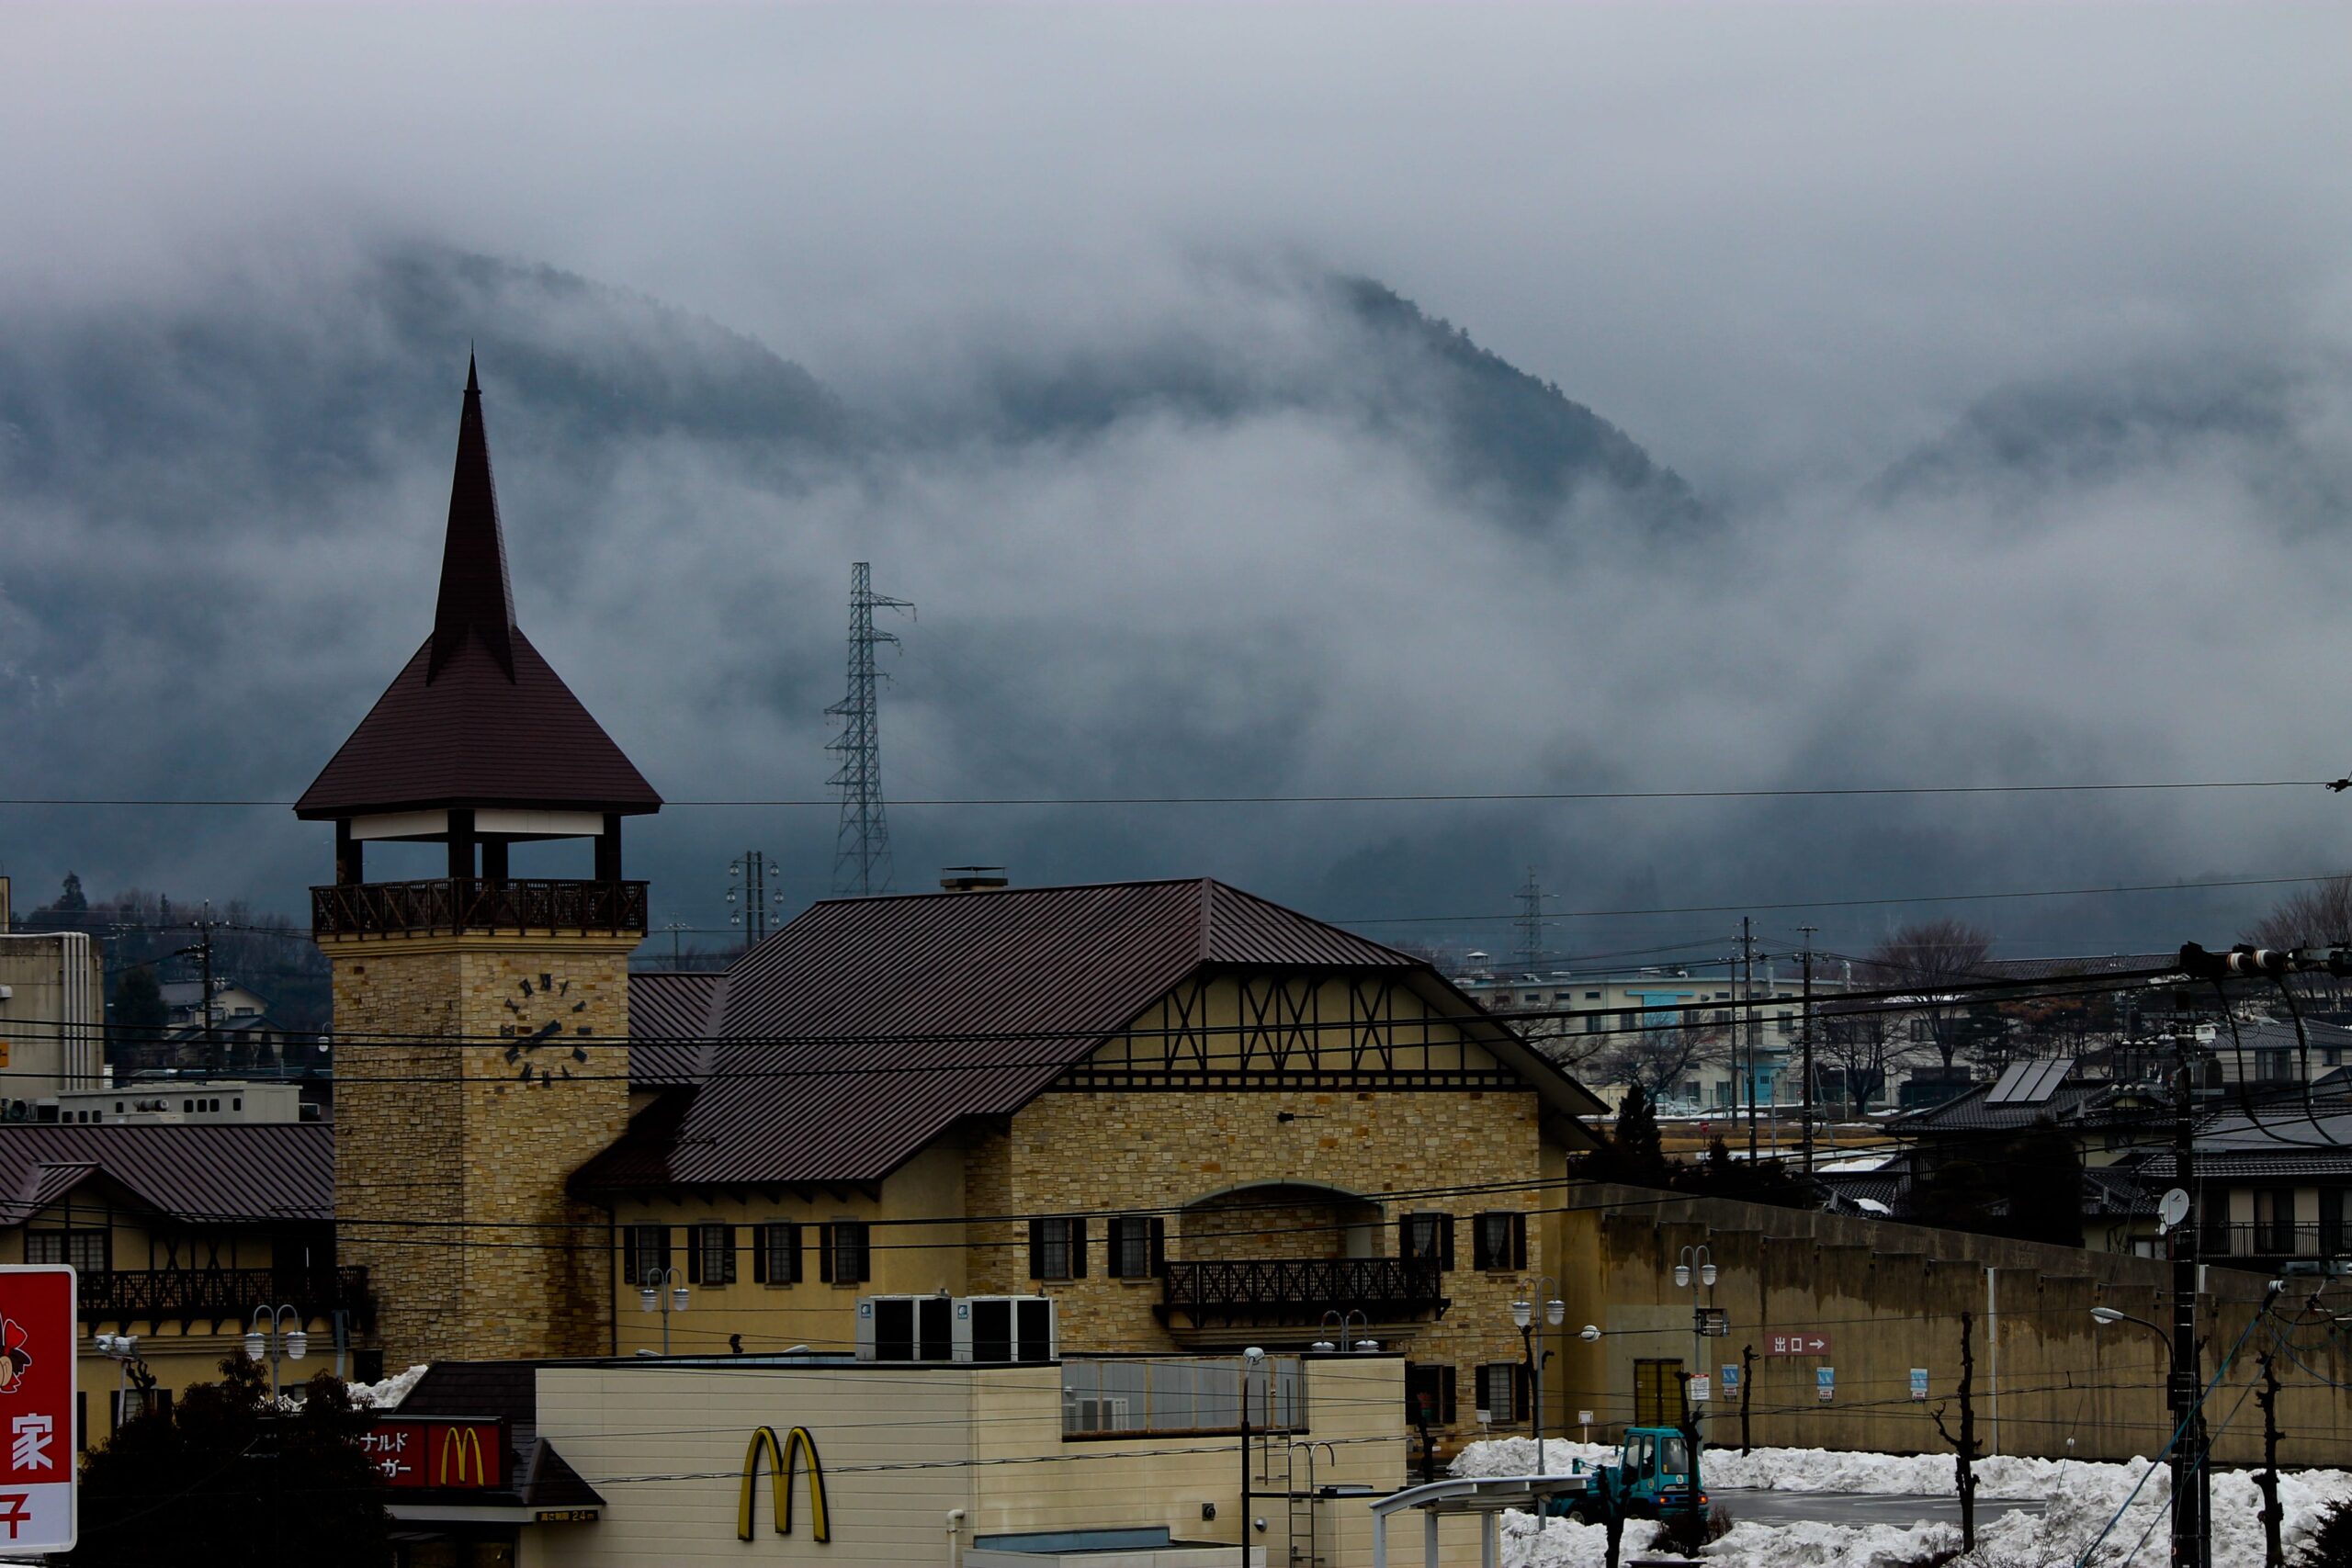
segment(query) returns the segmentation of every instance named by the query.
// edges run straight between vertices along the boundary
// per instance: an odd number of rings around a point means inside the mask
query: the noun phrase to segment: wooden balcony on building
[[[1442,1316],[1451,1302],[1442,1293],[1442,1275],[1436,1260],[1386,1258],[1239,1259],[1167,1263],[1164,1269],[1162,1300],[1154,1312],[1170,1327],[1203,1328],[1217,1325],[1316,1325],[1327,1313],[1360,1312],[1372,1324],[1396,1324]]]
[[[373,1326],[373,1304],[365,1267],[276,1269],[204,1269],[83,1271],[77,1278],[78,1314],[83,1323],[178,1322],[185,1326],[199,1322],[243,1322],[257,1306],[291,1304],[305,1321],[345,1311],[356,1329]]]
[[[445,878],[416,881],[341,884],[312,887],[312,930],[317,938],[430,933],[561,931],[643,935],[648,924],[647,882],[625,881],[480,878]]]

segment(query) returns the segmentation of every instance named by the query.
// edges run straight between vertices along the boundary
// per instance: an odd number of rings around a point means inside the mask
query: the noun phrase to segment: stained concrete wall
[[[1553,1377],[1554,1435],[1573,1435],[1577,1412],[1594,1411],[1597,1437],[1614,1434],[1632,1419],[1637,1361],[1653,1359],[1693,1363],[1692,1292],[1671,1279],[1683,1247],[1705,1245],[1718,1269],[1717,1286],[1699,1297],[1725,1310],[1732,1332],[1699,1342],[1697,1364],[1715,1379],[1753,1347],[1747,1404],[1754,1442],[1909,1452],[1945,1451],[1929,1415],[1938,1408],[1956,1426],[1962,1314],[1973,1320],[1977,1421],[1988,1452],[2109,1460],[2157,1452],[2171,1432],[2165,1407],[2165,1348],[2158,1335],[2130,1323],[2098,1325],[2090,1309],[2105,1305],[2168,1326],[2171,1265],[2156,1260],[1610,1185],[1575,1186],[1554,1218],[1572,1283],[1566,1349]],[[2279,1297],[2275,1314],[2246,1339],[2208,1409],[2217,1429],[2258,1371],[2256,1356],[2282,1336],[2304,1366],[2278,1352],[2283,1459],[2296,1466],[2352,1464],[2352,1396],[2330,1383],[2352,1383],[2352,1360],[2330,1317],[2349,1293],[2337,1285],[2307,1311],[2316,1280],[2300,1280]],[[2265,1276],[2213,1267],[2199,1302],[2208,1378],[2237,1343],[2267,1292]],[[2259,1461],[2261,1420],[2250,1398],[2215,1440],[2222,1463]],[[1716,1397],[1703,1418],[1711,1444],[1737,1442],[1739,1404]],[[1827,1337],[1825,1355],[1777,1358],[1767,1353],[1774,1335]],[[1927,1369],[1928,1399],[1910,1398],[1912,1369]],[[1833,1398],[1818,1399],[1816,1370],[1834,1370]],[[1587,1322],[1605,1331],[1596,1345],[1576,1337]]]

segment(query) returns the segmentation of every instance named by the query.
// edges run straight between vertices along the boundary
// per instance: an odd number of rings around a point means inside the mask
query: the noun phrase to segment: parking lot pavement
[[[1959,1500],[1950,1495],[1819,1493],[1706,1487],[1712,1504],[1724,1507],[1735,1520],[1748,1519],[1770,1524],[1812,1521],[1857,1526],[1880,1524],[1902,1527],[1923,1521],[1959,1521]],[[1980,1526],[2010,1512],[2041,1513],[2046,1506],[2045,1500],[1978,1496],[1976,1507]]]

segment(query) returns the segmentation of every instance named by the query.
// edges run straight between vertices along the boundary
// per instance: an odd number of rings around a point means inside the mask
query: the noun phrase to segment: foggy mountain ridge
[[[522,625],[598,718],[670,797],[825,799],[849,560],[874,560],[876,587],[921,606],[888,659],[883,768],[890,798],[1514,791],[2212,777],[2301,769],[2302,744],[2230,696],[2264,673],[2333,658],[2346,574],[2303,526],[2352,426],[2329,360],[2156,398],[2132,375],[2086,369],[2058,391],[1999,391],[1875,484],[1838,476],[1787,505],[1692,492],[1617,427],[1378,283],[1321,272],[1219,270],[1095,316],[930,322],[914,352],[818,372],[719,322],[559,270],[407,244],[341,271],[183,288],[175,304],[39,313],[0,302],[0,773],[15,795],[290,797],[317,772],[428,627],[467,339],[478,344]],[[2316,862],[2334,799],[2224,815],[2225,796],[1865,800],[1228,809],[893,809],[901,889],[941,864],[1006,863],[1022,884],[1211,874],[1340,920],[1498,911],[1504,924],[1427,933],[1501,950],[1511,887],[1536,863],[1566,908],[1612,908],[2271,873]],[[0,815],[0,862],[36,890],[77,869],[96,897],[136,885],[296,912],[328,850],[284,810],[97,813],[44,807]],[[792,908],[828,890],[834,815],[814,808],[669,811],[633,830],[632,872],[654,881],[655,919],[724,929],[725,863],[749,846],[779,855]],[[2132,907],[2066,901],[1987,908],[2008,950],[2092,951],[2149,940]],[[1713,919],[1628,918],[1562,933],[1564,949],[1636,948]],[[516,874],[578,874],[550,849]],[[2171,901],[2156,945],[2192,929]],[[2225,936],[2252,892],[2205,922]]]
[[[1876,505],[1960,495],[2023,508],[2054,493],[2109,486],[2134,473],[2222,463],[2245,475],[2279,526],[2296,530],[2335,530],[2352,512],[2352,445],[2344,440],[2344,415],[2352,400],[2352,367],[2324,354],[2272,358],[2207,353],[2106,371],[2022,382],[1994,390],[1973,402],[1950,430],[1893,463],[1864,492]]]
[[[493,432],[594,465],[609,444],[673,437],[721,447],[766,479],[786,486],[811,463],[858,463],[979,439],[1012,446],[1087,439],[1139,416],[1225,423],[1283,409],[1348,421],[1407,447],[1441,478],[1522,530],[1551,530],[1587,485],[1603,492],[1608,510],[1648,527],[1690,528],[1704,515],[1688,485],[1607,421],[1370,279],[1330,276],[1263,280],[1266,290],[1291,291],[1309,320],[1295,352],[1250,363],[1231,353],[1231,328],[1187,322],[1149,341],[1041,353],[1013,343],[982,347],[968,376],[943,376],[959,393],[924,393],[912,408],[854,409],[800,366],[711,321],[560,269],[413,243],[390,248],[342,278],[312,278],[307,297],[231,296],[167,313],[141,310],[60,321],[15,321],[0,343],[0,479],[13,491],[119,508],[200,502],[176,482],[181,466],[227,467],[225,493],[264,489],[328,505],[334,488],[447,423],[458,344],[472,344],[493,401]]]

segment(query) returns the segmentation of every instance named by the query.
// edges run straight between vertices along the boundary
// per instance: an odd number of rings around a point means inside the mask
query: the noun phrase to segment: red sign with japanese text
[[[74,1269],[62,1265],[0,1266],[0,1557],[71,1550],[77,1535],[75,1399],[76,1364],[76,1282]]]
[[[1770,1356],[1783,1357],[1817,1357],[1831,1354],[1831,1335],[1824,1332],[1803,1333],[1771,1334],[1766,1337],[1765,1353]]]
[[[361,1441],[389,1486],[402,1488],[497,1490],[505,1484],[506,1424],[503,1418],[430,1417],[389,1416],[379,1419]]]

